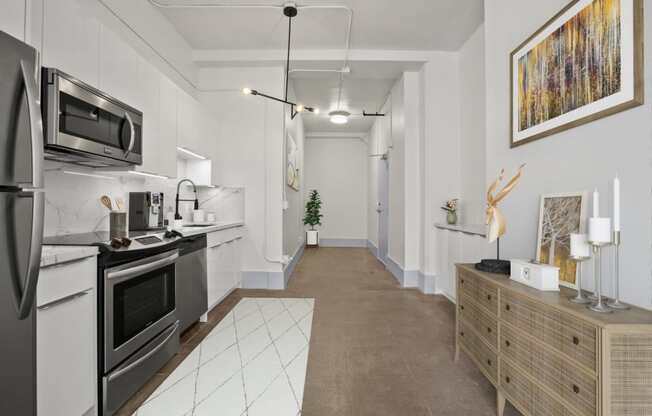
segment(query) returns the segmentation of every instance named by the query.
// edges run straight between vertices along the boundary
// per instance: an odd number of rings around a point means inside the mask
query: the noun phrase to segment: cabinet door
[[[233,250],[232,253],[232,259],[233,275],[232,273],[233,281],[233,287],[237,288],[241,287],[242,277],[242,237],[235,239],[232,245]]]
[[[196,107],[194,98],[182,90],[178,90],[177,111],[177,142],[179,146],[183,147],[195,152],[200,153],[200,149],[197,148],[197,142],[196,138],[198,130],[197,125],[197,120]]]
[[[209,310],[215,306],[222,298],[224,290],[222,280],[223,271],[221,268],[223,267],[224,249],[224,244],[207,248],[207,265],[208,263],[207,272],[208,276],[207,283],[207,293]]]
[[[100,38],[100,89],[110,95],[141,111],[143,93],[142,84],[140,78],[140,71],[139,64],[141,59],[134,49],[121,37],[106,26],[102,26]]]
[[[159,78],[160,88],[160,98],[159,107],[160,121],[159,142],[160,146],[159,153],[159,174],[173,178],[177,177],[177,156],[176,152],[177,140],[177,88],[175,84],[164,75],[160,74]]]
[[[3,0],[2,11],[0,14],[0,30],[5,32],[18,39],[24,40],[25,30],[25,0]]]
[[[55,1],[44,1],[42,60],[43,65],[57,68],[93,86],[99,86],[99,65],[100,49],[99,45],[100,23],[96,18],[91,2],[79,0],[59,0]]]
[[[67,300],[63,299],[58,303],[42,306],[37,309],[37,406],[39,415],[82,415],[94,407],[97,382],[95,369],[97,368],[95,322],[96,312],[95,303],[96,295],[92,288]]]
[[[159,73],[157,69],[143,59],[140,59],[139,74],[142,92],[142,106],[140,109],[143,113],[143,164],[140,166],[136,166],[136,170],[157,174],[161,174],[161,155],[171,150],[166,148],[160,140],[161,135],[160,120],[161,122],[160,107],[160,90]]]

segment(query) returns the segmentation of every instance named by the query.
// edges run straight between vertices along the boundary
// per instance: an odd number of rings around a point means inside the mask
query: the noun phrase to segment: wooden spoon
[[[124,200],[121,198],[119,197],[115,199],[115,201],[117,208],[119,211],[123,211],[124,207]]]
[[[113,211],[112,203],[110,197],[103,195],[100,199],[101,203],[108,209],[111,211]]]

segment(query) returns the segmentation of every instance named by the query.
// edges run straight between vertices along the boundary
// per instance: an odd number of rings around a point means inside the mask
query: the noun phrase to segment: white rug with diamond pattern
[[[243,298],[157,389],[136,412],[136,416],[295,416],[300,415],[306,374],[314,305],[314,299],[300,298]]]

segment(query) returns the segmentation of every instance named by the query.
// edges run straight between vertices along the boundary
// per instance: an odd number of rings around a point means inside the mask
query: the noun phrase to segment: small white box
[[[534,263],[525,260],[511,259],[511,279],[542,291],[559,291],[559,268],[557,267],[544,264]]]

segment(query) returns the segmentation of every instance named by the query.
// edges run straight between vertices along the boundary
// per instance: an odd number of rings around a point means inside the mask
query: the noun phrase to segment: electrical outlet
[[[522,275],[521,277],[525,280],[529,281],[531,277],[530,268],[528,267],[524,267],[522,270]]]

